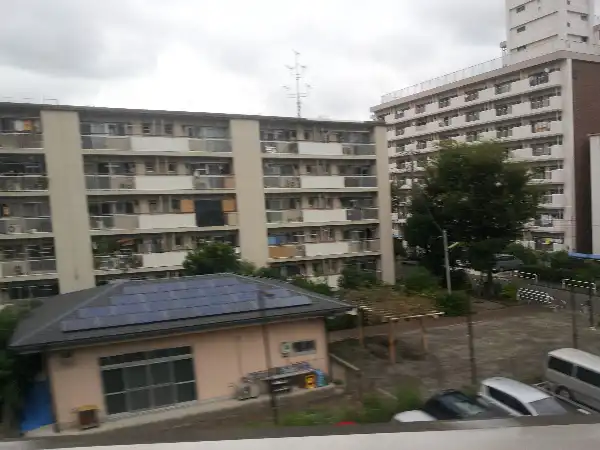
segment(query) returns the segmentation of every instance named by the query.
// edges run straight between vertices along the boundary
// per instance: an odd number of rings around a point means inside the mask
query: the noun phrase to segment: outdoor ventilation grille
[[[7,228],[8,235],[9,234],[15,234],[22,233],[22,229],[20,225],[9,225]]]

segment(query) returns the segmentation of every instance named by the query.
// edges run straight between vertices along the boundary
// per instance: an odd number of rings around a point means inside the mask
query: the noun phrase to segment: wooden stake
[[[396,321],[391,318],[389,318],[389,326],[390,324],[389,333],[389,351],[390,363],[392,364],[396,364],[396,356],[395,333],[395,322]]]
[[[361,307],[358,307],[357,310],[358,329],[359,333],[359,342],[360,346],[364,348],[365,346],[365,342],[364,327],[363,323],[364,317],[364,313]]]
[[[421,331],[422,349],[425,354],[428,354],[428,340],[427,331],[425,325],[424,317],[422,315],[419,319],[420,327]]]

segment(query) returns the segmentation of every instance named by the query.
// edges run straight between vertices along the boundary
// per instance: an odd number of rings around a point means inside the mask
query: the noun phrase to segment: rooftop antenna
[[[288,86],[284,86],[285,89],[290,92],[288,98],[296,98],[297,117],[301,119],[302,113],[302,99],[308,97],[308,92],[311,86],[305,83],[304,83],[302,87],[305,91],[301,90],[301,84],[307,66],[300,64],[299,59],[300,53],[294,50],[294,65],[285,65],[290,71],[295,81],[295,88],[292,93],[292,87]]]

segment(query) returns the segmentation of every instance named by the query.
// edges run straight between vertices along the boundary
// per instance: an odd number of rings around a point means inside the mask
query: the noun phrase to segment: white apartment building
[[[186,253],[201,241],[216,240],[227,242],[238,248],[242,258],[259,266],[276,267],[285,276],[302,275],[335,286],[343,267],[350,265],[378,272],[383,280],[394,283],[394,271],[388,160],[385,125],[374,122],[350,122],[274,117],[5,103],[0,104],[0,286],[5,300],[52,295],[91,287],[121,277],[147,278],[179,276]]]
[[[543,187],[545,193],[539,217],[528,225],[522,242],[526,245],[542,250],[557,250],[566,249],[586,251],[591,249],[588,134],[600,131],[600,36],[594,13],[593,0],[506,0],[507,40],[501,43],[502,54],[499,58],[384,95],[380,104],[372,108],[377,117],[386,122],[392,178],[398,181],[406,194],[400,208],[393,216],[395,232],[402,234],[402,228],[406,220],[406,202],[412,184],[418,182],[428,161],[438,150],[438,142],[446,140],[465,142],[496,140],[502,142],[511,152],[512,160],[526,163],[533,173],[533,182]]]

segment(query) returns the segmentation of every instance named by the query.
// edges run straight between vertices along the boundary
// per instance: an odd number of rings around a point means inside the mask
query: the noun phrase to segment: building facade
[[[288,276],[299,274],[335,285],[344,266],[353,265],[378,272],[385,281],[394,282],[389,176],[385,126],[375,122],[341,122],[272,117],[4,103],[0,105],[0,282],[5,300],[52,295],[91,287],[115,278],[171,277],[179,275],[185,255],[201,241],[214,240],[228,242],[239,249],[242,258],[259,266],[273,266]]]
[[[542,186],[544,194],[539,216],[527,226],[522,243],[540,250],[587,249],[591,247],[590,220],[588,134],[600,131],[600,123],[594,119],[600,112],[600,51],[592,0],[563,1],[553,0],[526,1],[522,0],[506,0],[507,41],[501,43],[502,57],[383,96],[382,103],[371,109],[379,118],[386,121],[391,173],[405,195],[398,210],[393,213],[394,231],[401,234],[407,217],[407,203],[412,184],[423,178],[425,166],[436,153],[440,141],[474,142],[489,140],[501,141],[510,151],[511,159],[528,165],[533,175],[532,183]]]
[[[278,396],[306,387],[306,377],[330,373],[327,335],[324,318],[351,310],[351,306],[329,297],[321,296],[275,280],[218,274],[166,280],[123,281],[61,295],[35,309],[20,323],[11,340],[10,347],[17,352],[42,354],[46,365],[37,378],[52,400],[43,406],[38,402],[25,403],[23,414],[46,418],[43,422],[36,422],[31,429],[54,423],[58,431],[78,426],[78,409],[91,406],[96,409],[101,422],[168,407],[246,398],[240,390],[250,388],[251,397],[266,396],[269,384],[281,388]]]

